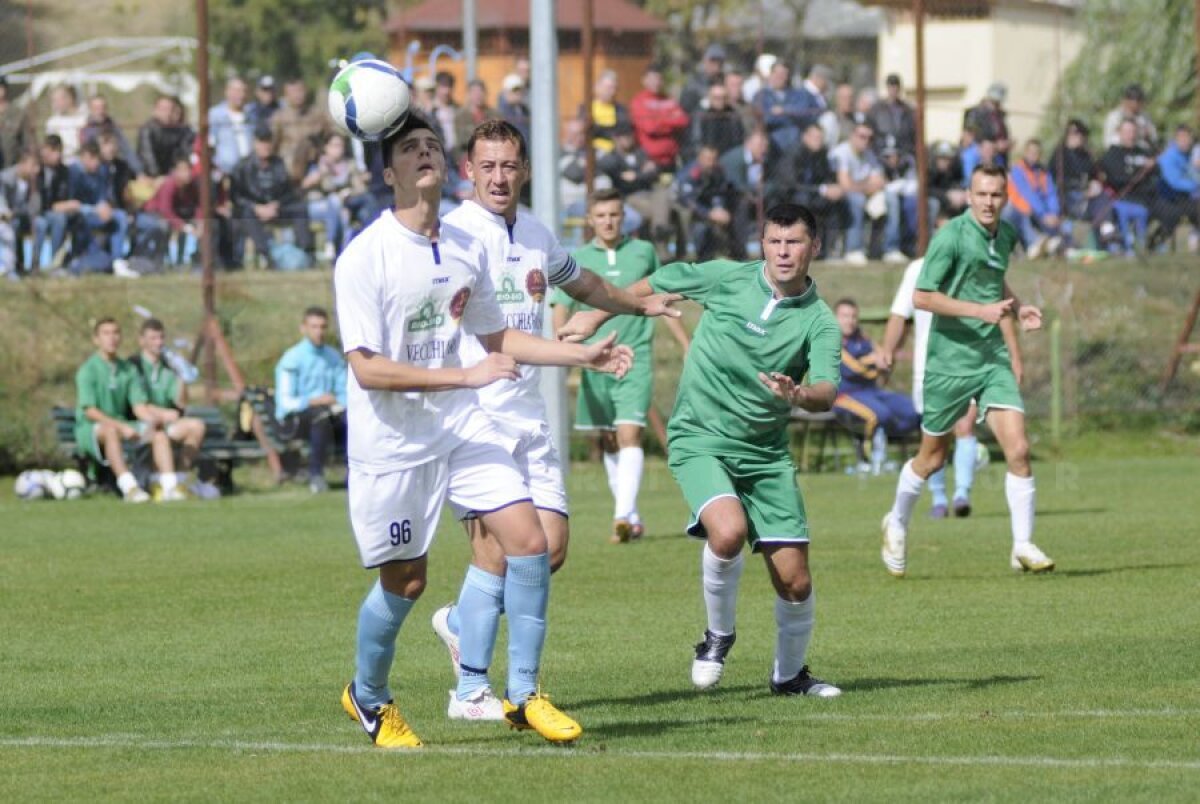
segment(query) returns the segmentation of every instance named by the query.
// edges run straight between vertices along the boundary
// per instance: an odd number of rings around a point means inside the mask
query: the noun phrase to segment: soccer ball
[[[403,124],[410,110],[410,93],[408,85],[398,70],[382,60],[366,59],[347,64],[333,79],[328,94],[328,107],[331,118],[338,129],[361,140],[370,142],[383,140]]]
[[[58,473],[58,486],[62,488],[63,492],[63,499],[72,500],[81,498],[87,486],[87,482],[84,476],[78,471],[74,469],[68,469]]]
[[[24,500],[31,500],[40,499],[46,496],[46,491],[43,481],[43,473],[39,470],[27,470],[18,475],[14,484],[14,490],[17,496]]]

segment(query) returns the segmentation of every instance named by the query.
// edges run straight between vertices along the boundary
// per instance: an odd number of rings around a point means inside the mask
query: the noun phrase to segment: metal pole
[[[201,145],[199,187],[200,217],[203,227],[199,240],[199,246],[203,272],[202,285],[204,315],[206,327],[211,320],[215,324],[215,282],[212,260],[212,240],[213,228],[216,224],[212,208],[211,183],[211,157],[209,145],[209,124],[210,90],[208,53],[209,41],[207,0],[196,0],[197,28],[196,68],[199,87],[198,134]],[[204,369],[206,395],[211,399],[215,397],[216,383],[215,345],[209,336],[205,341]]]
[[[558,163],[559,159],[558,58],[556,12],[556,0],[530,0],[530,50],[532,81],[530,102],[531,110],[532,191],[534,211],[539,220],[553,232],[559,232]],[[564,458],[563,469],[569,467],[569,436],[564,369],[546,367],[541,370],[540,389],[545,400],[550,431]],[[543,335],[553,338],[553,324],[549,315],[544,318]]]
[[[924,25],[925,7],[924,0],[913,0],[913,6],[915,37],[916,83],[915,134],[916,167],[918,182],[918,232],[917,255],[923,256],[928,245],[930,226],[928,211],[928,180],[927,155],[925,137],[925,117],[926,95],[924,63],[925,59],[924,40]]]
[[[592,144],[592,129],[593,123],[592,108],[594,96],[594,0],[583,0],[582,11],[581,48],[582,52],[584,93],[583,98],[583,119],[586,135],[585,158],[585,189],[589,197],[594,188],[596,164],[595,149]]]
[[[463,49],[465,61],[466,77],[468,82],[477,79],[478,45],[477,8],[477,0],[463,0]]]
[[[1200,0],[1195,0],[1194,7],[1194,24],[1195,30],[1194,41],[1196,50],[1195,54],[1197,70],[1200,70]],[[1195,115],[1195,122],[1197,129],[1200,129],[1200,87],[1197,87],[1194,93],[1194,99],[1196,104]]]

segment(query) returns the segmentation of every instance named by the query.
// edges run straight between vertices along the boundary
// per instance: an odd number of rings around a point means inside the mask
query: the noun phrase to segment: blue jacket
[[[814,98],[806,90],[789,88],[779,92],[766,86],[754,97],[754,103],[758,108],[771,140],[778,148],[784,151],[789,150],[799,141],[802,127],[818,118],[822,110]],[[776,106],[780,107],[780,113],[776,114],[772,111]]]
[[[859,328],[849,337],[843,337],[840,371],[841,377],[840,392],[851,393],[857,390],[875,389],[879,373],[872,357],[874,347],[870,339]]]
[[[1188,154],[1181,151],[1173,140],[1158,157],[1160,180],[1160,193],[1165,198],[1178,201],[1200,196],[1200,184],[1192,173]]]
[[[339,405],[346,405],[346,366],[342,353],[327,344],[317,348],[306,338],[286,351],[275,368],[276,417],[280,419],[308,408],[311,399],[326,394],[334,394]]]
[[[1049,172],[1040,165],[1028,165],[1023,159],[1016,162],[1009,174],[1008,198],[1013,209],[1019,213],[1039,219],[1047,215],[1059,215],[1060,211],[1057,188]]]
[[[86,206],[94,206],[103,202],[116,206],[110,192],[111,186],[106,168],[102,165],[95,173],[89,173],[78,162],[68,167],[68,177],[69,197],[80,202]]]
[[[240,127],[235,127],[227,103],[223,102],[209,111],[210,139],[212,146],[212,164],[224,174],[230,174],[243,157],[252,153],[252,138],[254,130],[254,122],[252,116],[243,107],[244,121]]]

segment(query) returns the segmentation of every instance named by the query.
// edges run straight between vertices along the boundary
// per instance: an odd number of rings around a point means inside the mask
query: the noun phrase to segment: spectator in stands
[[[1048,167],[1056,181],[1060,198],[1060,208],[1064,216],[1074,220],[1092,220],[1096,215],[1103,187],[1096,179],[1096,164],[1087,143],[1089,132],[1087,125],[1082,120],[1070,119],[1067,124],[1063,138],[1054,151]]]
[[[520,57],[515,61],[513,71],[505,76],[507,80],[508,75],[515,76],[515,80],[519,80],[522,87],[526,88],[530,85],[531,71],[531,64],[528,58]],[[502,119],[507,119],[510,112],[508,92],[503,83],[497,98],[497,108]],[[526,99],[522,94],[521,102],[525,103]]]
[[[242,78],[234,77],[226,81],[224,92],[224,101],[209,111],[210,143],[212,150],[212,163],[219,177],[231,175],[238,163],[252,154],[252,140],[255,129],[246,112],[247,88]]]
[[[724,83],[729,100],[730,107],[738,114],[745,132],[749,132],[761,126],[757,116],[757,108],[751,103],[745,100],[743,91],[744,79],[741,73],[733,69],[724,73]]]
[[[870,113],[870,121],[876,133],[876,144],[886,142],[889,136],[894,138],[895,146],[904,157],[915,157],[916,139],[915,115],[911,106],[902,99],[901,94],[902,84],[898,74],[892,73],[887,76],[885,84],[886,95],[875,104]]]
[[[587,212],[586,200],[587,194],[586,180],[586,152],[590,145],[588,141],[586,124],[578,118],[571,118],[563,123],[563,135],[560,152],[559,174],[560,178],[560,201],[565,217],[582,218]],[[596,187],[610,187],[609,178],[602,173],[597,173],[595,180]]]
[[[1149,218],[1149,211],[1157,196],[1157,165],[1151,152],[1137,144],[1138,126],[1135,120],[1127,119],[1118,126],[1118,144],[1109,147],[1099,161],[1098,168],[1104,184],[1113,200],[1112,207],[1116,215],[1122,243],[1126,254],[1133,255],[1136,246],[1143,245]]]
[[[754,129],[747,135],[743,144],[722,154],[719,161],[721,169],[738,192],[739,201],[734,211],[739,231],[752,231],[757,220],[760,204],[764,210],[772,207],[781,200],[781,192],[777,182],[777,153],[772,150],[769,138],[762,129]]]
[[[681,139],[688,127],[690,118],[677,101],[663,91],[663,77],[660,69],[652,64],[644,72],[642,78],[642,89],[632,100],[630,107],[630,117],[637,136],[638,144],[651,160],[663,170],[674,171],[681,149]]]
[[[25,234],[31,232],[35,215],[37,179],[40,169],[40,162],[37,152],[31,148],[13,155],[12,165],[0,171],[0,275],[12,279],[18,278],[23,266],[22,239]]]
[[[415,78],[413,82],[413,91],[411,99],[412,108],[418,111],[430,120],[434,120],[434,100],[436,85],[432,76],[422,75]]]
[[[1009,173],[1008,186],[1008,202],[1003,214],[1017,229],[1028,258],[1035,259],[1044,256],[1058,254],[1064,243],[1069,244],[1070,231],[1069,224],[1061,215],[1058,190],[1051,174],[1041,163],[1042,147],[1038,138],[1026,141],[1021,159],[1015,161]]]
[[[276,154],[283,160],[293,181],[300,182],[306,174],[309,167],[319,156],[323,145],[332,131],[328,111],[310,101],[308,90],[302,79],[296,78],[287,81],[284,85],[284,104],[271,118],[270,129],[274,138]]]
[[[618,88],[618,77],[615,71],[605,70],[600,73],[594,87],[591,109],[593,146],[603,154],[613,149],[612,137],[614,129],[618,124],[629,125],[632,132],[632,126],[628,110],[625,106],[616,100]],[[579,116],[584,116],[582,107]]]
[[[293,230],[293,244],[309,254],[312,250],[312,239],[308,224],[307,207],[281,158],[276,154],[273,134],[269,129],[261,128],[255,132],[252,154],[238,163],[231,177],[231,195],[234,223],[234,262],[240,264],[242,247],[246,237],[252,238],[257,254],[266,257],[272,268],[280,267],[272,249],[272,237],[268,226],[287,225]],[[276,114],[276,121],[284,113]]]
[[[762,53],[756,59],[753,71],[743,84],[742,101],[748,104],[753,104],[755,98],[762,89],[767,86],[767,81],[771,71],[778,59],[773,53]]]
[[[135,175],[144,172],[135,150],[110,115],[106,97],[96,93],[88,99],[87,107],[88,111],[86,123],[80,134],[81,143],[95,141],[103,134],[110,134],[116,138],[121,159],[131,167]]]
[[[696,154],[701,147],[711,145],[720,154],[741,144],[745,136],[740,117],[729,105],[728,92],[722,80],[718,79],[709,87],[706,99],[692,115],[692,123],[689,154]]]
[[[995,143],[997,165],[1007,165],[1007,158],[1010,147],[1010,138],[1005,111],[1003,106],[1007,93],[1007,87],[1002,83],[997,82],[990,85],[985,96],[978,105],[967,110],[964,115],[963,128],[971,130],[976,141],[989,140]],[[966,171],[964,165],[964,173],[968,178],[972,171]]]
[[[63,162],[63,142],[57,134],[47,135],[40,149],[41,167],[36,182],[36,194],[40,210],[34,221],[34,237],[31,269],[35,270],[49,266],[58,255],[65,243],[69,227],[76,213],[75,204],[71,199],[69,171]],[[50,241],[51,261],[43,260],[43,246],[48,236]]]
[[[97,142],[90,141],[81,146],[78,162],[69,168],[69,200],[64,208],[75,213],[72,235],[74,258],[71,269],[74,273],[111,271],[116,275],[132,278],[125,257],[129,222],[127,214],[114,194]],[[98,242],[93,246],[92,241],[98,233],[107,238],[107,258],[102,258]]]
[[[607,177],[612,185],[623,197],[627,208],[626,215],[636,211],[636,220],[628,224],[633,232],[640,228],[642,221],[646,221],[651,238],[661,250],[660,257],[665,256],[665,245],[671,234],[672,197],[669,186],[661,184],[659,168],[637,144],[634,129],[628,121],[619,121],[611,130],[614,146],[610,152],[598,155],[596,167],[597,172]]]
[[[1161,223],[1162,240],[1169,241],[1180,221],[1187,219],[1192,227],[1189,242],[1190,251],[1195,252],[1200,244],[1200,178],[1192,169],[1191,156],[1196,144],[1192,128],[1182,124],[1176,127],[1172,140],[1158,157],[1158,168],[1160,176],[1159,200],[1156,206],[1156,215]]]
[[[936,203],[936,211],[931,220],[944,221],[957,216],[966,209],[967,192],[964,188],[964,178],[956,150],[951,143],[941,140],[933,144],[929,168],[928,191],[930,196]]]
[[[321,155],[313,164],[301,185],[301,190],[306,193],[308,218],[322,222],[325,238],[324,258],[332,260],[349,241],[349,226],[352,213],[361,213],[373,205],[366,191],[366,176],[360,172],[352,159],[346,154],[346,139],[339,134],[330,134],[326,141]]]
[[[784,158],[781,170],[781,190],[785,200],[800,204],[812,210],[816,216],[820,229],[817,233],[823,245],[823,253],[827,255],[833,251],[834,234],[845,229],[848,210],[844,197],[845,193],[832,166],[828,150],[824,144],[824,133],[819,123],[811,123],[804,129],[799,147]]]
[[[155,447],[163,453],[155,455],[155,464],[159,471],[151,477],[152,488],[157,482],[159,499],[167,500],[169,490],[185,486],[187,477],[197,459],[206,431],[204,420],[184,415],[189,398],[187,385],[168,363],[164,355],[165,328],[162,322],[154,317],[142,321],[138,336],[139,350],[127,360],[136,371],[143,388],[145,403],[140,417],[153,422],[157,430],[166,435],[165,452],[159,441]],[[219,490],[210,483],[197,480],[190,488],[197,497],[208,499],[221,496]],[[180,458],[176,466],[173,453],[173,445],[178,445]],[[173,493],[171,499],[179,498]]]
[[[200,217],[199,188],[189,160],[185,155],[177,158],[169,174],[165,177],[152,197],[136,215],[137,241],[143,247],[134,249],[138,256],[157,262],[165,256],[169,235],[198,237],[202,236],[205,223]],[[181,258],[185,249],[180,245]]]
[[[267,74],[260,77],[255,86],[255,99],[247,105],[246,109],[248,122],[252,129],[261,126],[270,126],[274,114],[280,110],[281,106],[277,92],[276,82],[272,75]]]
[[[833,149],[830,156],[849,209],[849,220],[846,235],[845,260],[853,264],[864,264],[867,260],[866,250],[868,245],[866,223],[868,217],[874,218],[886,216],[886,226],[884,238],[884,259],[890,262],[906,261],[900,249],[900,219],[899,198],[885,192],[887,182],[882,167],[870,146],[874,131],[864,123],[856,125],[849,140]]]
[[[829,106],[826,96],[833,78],[833,70],[824,64],[814,64],[810,69],[799,90],[808,110],[805,121],[817,120],[823,112],[827,110]]]
[[[502,85],[502,100],[499,106],[500,116],[519,130],[528,144],[530,143],[531,113],[526,100],[526,84],[519,74],[511,73],[504,78]]]
[[[771,70],[767,86],[760,91],[755,100],[755,104],[773,143],[783,152],[787,152],[798,142],[801,129],[806,123],[816,119],[819,113],[809,92],[790,87],[790,70],[786,64],[777,61]]]
[[[974,139],[969,144],[962,148],[959,155],[964,183],[964,187],[969,184],[970,178],[975,168],[980,165],[995,165],[1000,163],[998,145],[996,141],[987,135],[975,139],[973,134],[967,136]]]
[[[81,143],[81,132],[87,121],[87,112],[80,104],[74,87],[67,85],[59,85],[51,91],[51,115],[45,120],[45,131],[47,135],[57,135],[62,142],[63,164],[70,165],[76,160]]]
[[[455,120],[455,133],[454,140],[459,149],[454,161],[458,163],[465,154],[461,153],[475,128],[480,124],[488,120],[499,118],[499,112],[487,104],[487,93],[486,86],[483,81],[476,79],[467,83],[465,103],[458,109]]]
[[[1119,127],[1127,119],[1132,120],[1136,126],[1135,143],[1139,148],[1150,151],[1156,150],[1158,143],[1158,133],[1154,124],[1144,112],[1145,95],[1141,85],[1134,83],[1124,87],[1119,105],[1107,114],[1104,123],[1104,146],[1109,147],[1120,144]]]
[[[871,87],[862,87],[855,96],[851,130],[839,142],[844,142],[848,140],[853,131],[853,125],[864,124],[871,125],[871,112],[878,101],[878,93]],[[827,142],[827,147],[831,147]]]
[[[690,229],[697,261],[705,261],[718,256],[740,259],[745,258],[745,245],[748,232],[740,228],[744,224],[734,215],[740,204],[740,196],[737,190],[725,175],[719,164],[719,152],[714,145],[706,143],[700,147],[696,160],[677,175],[676,194],[679,205],[692,215]]]
[[[455,79],[451,73],[444,71],[439,71],[435,77],[435,83],[433,103],[433,116],[438,125],[443,137],[444,146],[448,154],[454,154],[460,145],[466,145],[464,140],[461,144],[457,138],[457,130],[456,123],[460,108],[454,99]]]
[[[144,173],[155,178],[165,176],[179,157],[188,155],[191,151],[195,137],[193,130],[184,123],[175,123],[177,99],[161,94],[155,101],[151,117],[139,130],[138,141],[138,156]]]
[[[128,212],[133,206],[131,199],[131,184],[135,178],[135,170],[121,155],[118,138],[110,131],[104,131],[95,139],[99,149],[109,195],[117,206]]]
[[[701,61],[698,70],[689,77],[680,94],[680,105],[689,116],[694,118],[702,102],[708,94],[710,85],[722,75],[726,56],[724,48],[719,44],[713,43],[706,48]]]
[[[285,435],[308,440],[309,447],[309,488],[313,494],[328,490],[324,469],[327,453],[339,443],[344,447],[346,431],[346,365],[340,351],[323,343],[329,323],[327,311],[316,306],[305,309],[300,327],[302,339],[284,353],[275,370],[275,414]]]
[[[918,181],[915,158],[900,151],[894,136],[889,134],[883,137],[884,144],[880,151],[880,162],[887,183],[885,187],[885,198],[889,215],[899,213],[902,230],[901,245],[897,248],[902,251],[906,244],[914,250],[918,234]],[[933,220],[937,210],[930,198],[929,221]]]
[[[855,124],[854,111],[854,90],[852,85],[844,83],[838,85],[834,92],[834,101],[832,107],[823,112],[818,120],[822,129],[824,146],[828,149],[833,147],[849,138]]]
[[[875,347],[859,326],[859,307],[853,299],[843,298],[835,304],[834,311],[842,336],[841,383],[832,409],[838,419],[855,432],[863,435],[861,460],[869,465],[859,467],[860,471],[870,470],[878,475],[885,461],[888,437],[902,437],[915,431],[921,421],[909,396],[881,388],[877,385],[883,374],[878,367]],[[867,444],[872,444],[871,451],[867,452]]]
[[[24,110],[13,103],[10,97],[10,88],[6,79],[0,75],[0,166],[14,166],[25,151],[33,147],[35,141],[29,124],[29,120]]]

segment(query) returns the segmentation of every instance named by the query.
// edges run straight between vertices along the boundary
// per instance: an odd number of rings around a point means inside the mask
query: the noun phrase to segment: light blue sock
[[[543,553],[532,556],[508,556],[504,590],[504,605],[509,617],[509,660],[507,698],[518,706],[536,691],[541,655],[546,632],[546,613],[549,593],[550,569],[548,554]]]
[[[946,494],[946,467],[944,466],[929,476],[927,483],[929,489],[932,495],[934,506],[948,506],[948,502]]]
[[[969,500],[971,488],[972,488],[977,456],[977,439],[973,435],[956,439],[954,458],[955,480],[955,499]]]
[[[473,565],[468,568],[458,601],[452,610],[458,621],[460,673],[457,688],[457,695],[460,700],[466,700],[479,690],[489,685],[488,671],[493,655],[505,589],[505,577],[491,574]]]
[[[375,708],[393,699],[387,682],[395,651],[396,638],[403,621],[414,604],[414,600],[385,591],[378,580],[365,598],[359,612],[357,635],[355,686],[356,697],[366,707]]]
[[[458,605],[452,606],[447,618],[447,628],[456,636],[460,634],[461,624],[459,613]],[[466,579],[464,581],[464,591],[465,589]]]

